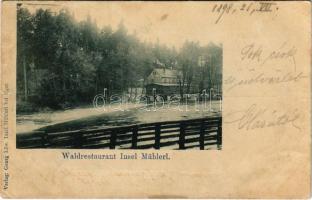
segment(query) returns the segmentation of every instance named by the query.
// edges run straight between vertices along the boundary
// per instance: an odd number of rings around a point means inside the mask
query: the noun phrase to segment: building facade
[[[147,78],[145,86],[146,88],[146,94],[150,96],[154,95],[154,89],[156,93],[156,94],[160,95],[166,98],[168,96],[179,94],[179,71],[177,70],[165,68],[161,68],[155,68]]]

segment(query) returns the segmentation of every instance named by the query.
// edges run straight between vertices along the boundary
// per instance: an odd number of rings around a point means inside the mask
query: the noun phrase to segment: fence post
[[[156,149],[160,149],[160,140],[161,128],[160,124],[157,124],[155,127],[155,141],[154,148]]]
[[[181,122],[180,125],[180,129],[179,144],[179,149],[185,149],[185,122]]]
[[[41,135],[41,143],[42,147],[47,147],[49,145],[48,138],[48,134],[45,132],[44,131]]]
[[[117,134],[116,136],[117,132],[115,131],[111,131],[110,144],[110,149],[115,149],[116,145],[116,144]]]
[[[81,132],[77,133],[74,133],[73,137],[74,143],[74,147],[77,148],[81,148],[83,145],[83,133]]]
[[[200,150],[204,150],[205,146],[205,131],[204,133],[205,129],[205,120],[201,120],[200,133],[199,141],[200,145]]]
[[[132,141],[132,149],[137,149],[137,145],[138,131],[138,126],[134,126],[133,128]]]
[[[222,146],[222,118],[220,118],[218,122],[218,126],[217,137],[217,146],[218,150],[221,150]]]

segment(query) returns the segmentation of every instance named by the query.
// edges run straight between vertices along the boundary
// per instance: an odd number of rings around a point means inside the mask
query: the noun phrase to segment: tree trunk
[[[27,76],[26,63],[26,59],[24,54],[23,59],[23,64],[24,78],[24,98],[27,103],[28,98],[28,94],[27,81]]]

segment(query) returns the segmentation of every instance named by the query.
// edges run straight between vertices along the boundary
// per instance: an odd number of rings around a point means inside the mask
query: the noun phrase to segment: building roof
[[[179,86],[179,84],[169,83],[151,83],[148,85],[153,85],[166,86]]]
[[[150,75],[148,76],[146,84],[155,84],[163,86],[177,86],[178,84],[178,73],[180,73],[180,71],[166,68],[154,68]]]
[[[155,68],[154,71],[156,71],[161,77],[165,77],[170,78],[177,77],[177,75],[178,71],[176,70],[164,68]]]

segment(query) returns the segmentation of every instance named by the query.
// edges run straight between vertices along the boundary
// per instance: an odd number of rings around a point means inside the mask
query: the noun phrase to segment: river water
[[[196,105],[197,104],[187,105],[161,105],[163,104],[144,106],[146,105],[138,104],[116,105],[103,108],[96,108],[92,107],[71,109],[62,111],[45,112],[26,115],[17,115],[16,129],[18,134],[36,131],[56,132],[73,130],[88,129],[111,127],[133,124],[166,121],[179,120],[197,118],[212,116],[220,116],[221,112],[220,101],[212,101],[211,104],[209,102]]]

